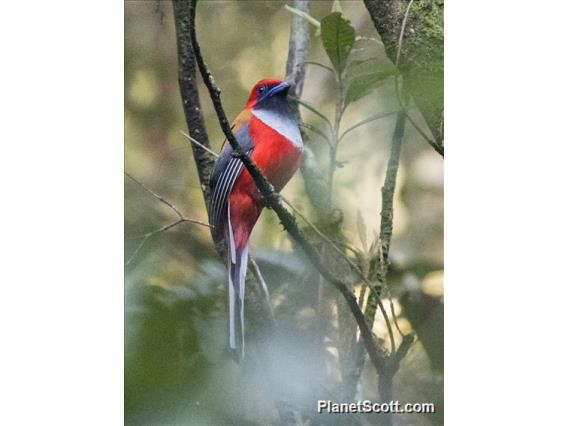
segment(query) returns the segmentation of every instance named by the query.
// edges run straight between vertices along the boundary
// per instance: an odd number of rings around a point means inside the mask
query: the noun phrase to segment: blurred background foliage
[[[337,314],[330,306],[332,319],[323,348],[318,338],[317,276],[300,251],[295,250],[272,211],[264,212],[252,235],[251,250],[267,281],[277,326],[271,327],[253,286],[247,288],[247,357],[239,367],[226,354],[225,267],[214,251],[208,228],[185,223],[150,238],[133,257],[142,235],[175,220],[175,214],[132,181],[125,179],[125,413],[127,424],[378,424],[377,415],[329,416],[315,414],[317,399],[341,400],[341,377],[333,329],[337,327]],[[396,415],[395,424],[422,425],[441,424],[443,417],[443,159],[426,144],[410,124],[406,126],[397,185],[389,281],[399,325],[406,332],[415,331],[418,337],[395,378],[394,396],[402,402],[434,402],[438,411],[435,415]],[[190,148],[180,131],[186,131],[178,88],[175,31],[170,1],[125,1],[125,169],[175,205],[188,217],[206,221],[207,216]],[[251,86],[266,76],[284,77],[291,16],[281,1],[200,1],[196,24],[203,54],[220,88],[227,115],[232,118],[241,111]],[[347,135],[339,147],[338,160],[345,164],[335,174],[334,204],[343,211],[345,236],[349,245],[362,249],[357,217],[362,216],[367,240],[372,242],[379,230],[382,187],[396,115],[392,115],[361,127]],[[354,101],[345,112],[342,130],[376,113],[396,110],[398,106],[391,82]],[[319,66],[308,66],[302,99],[333,118],[334,82],[329,72]],[[362,2],[342,1],[343,12],[361,37],[378,38]],[[224,140],[205,89],[200,93],[211,144],[217,152]],[[312,214],[300,172],[282,193],[308,215]],[[378,400],[376,375],[367,362],[356,398]],[[365,39],[355,42],[353,55],[376,56],[378,62],[389,63],[380,42]],[[306,140],[323,172],[327,166],[328,148],[324,141],[311,132]],[[313,27],[309,60],[330,64]],[[313,1],[311,14],[319,20],[331,12],[332,1]],[[303,121],[323,130],[321,120],[303,109]],[[378,315],[373,331],[382,338],[387,338],[384,323]]]

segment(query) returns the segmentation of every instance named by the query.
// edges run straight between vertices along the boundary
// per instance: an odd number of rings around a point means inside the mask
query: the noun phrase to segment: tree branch
[[[288,57],[286,67],[286,80],[291,84],[290,95],[300,98],[303,90],[303,86],[305,78],[306,66],[306,61],[309,44],[310,35],[309,30],[309,26],[306,20],[294,14],[292,20],[289,43]],[[293,7],[309,15],[310,9],[310,0],[294,0]]]
[[[192,138],[200,140],[205,147],[210,148],[206,129],[200,102],[196,74],[196,68],[189,30],[189,5],[187,1],[179,0],[172,0],[176,33],[178,60],[178,79],[182,103],[189,134]],[[209,179],[214,163],[212,158],[196,147],[192,147],[193,153],[206,206],[208,209],[210,193]]]
[[[179,210],[170,202],[166,200],[161,196],[159,195],[149,188],[144,184],[125,171],[124,174],[130,179],[136,183],[140,186],[147,192],[164,204],[166,205],[174,211],[181,220],[183,216]]]
[[[275,324],[276,322],[268,289],[266,282],[257,263],[255,259],[251,256],[249,259],[249,265],[258,284],[268,310],[272,324]]]
[[[126,265],[130,264],[147,241],[147,240],[155,235],[166,231],[182,223],[192,223],[211,228],[209,224],[198,220],[185,218],[183,214],[174,206],[174,204],[168,201],[160,195],[135,178],[127,172],[124,172],[126,176],[137,184],[159,201],[169,207],[173,211],[175,212],[179,219],[158,229],[130,239],[137,239],[142,238],[142,240],[126,261]]]
[[[342,139],[350,132],[356,129],[361,126],[378,119],[384,118],[397,113],[399,111],[390,111],[392,112],[383,113],[379,113],[359,122],[345,130],[339,137],[338,141],[341,142]]]
[[[441,155],[444,156],[444,146],[432,140],[413,119],[410,115],[401,97],[399,85],[399,79],[400,73],[395,74],[395,91],[397,99],[401,109],[405,114],[407,119],[432,148]],[[396,55],[395,66],[398,70],[399,68],[400,56],[403,43],[406,26],[410,10],[414,1],[415,0],[410,0],[406,8],[402,23],[398,40]]]
[[[298,123],[302,123],[299,107],[301,105],[322,119],[326,124],[330,133],[333,129],[331,122],[315,108],[300,99],[301,97],[307,64],[315,64],[333,71],[329,67],[306,60],[309,46],[310,26],[307,20],[295,13],[293,13],[286,69],[286,79],[295,83],[297,87],[292,90],[289,97],[293,104]],[[309,147],[304,146],[304,160],[300,167],[308,198],[321,222],[329,221],[329,213],[331,209],[328,198],[325,194],[327,189],[327,184],[311,160],[313,156]],[[311,2],[307,0],[294,0],[294,8],[309,16]],[[306,128],[318,134],[330,145],[330,140],[325,134],[307,123],[303,123],[301,127]],[[308,138],[301,128],[303,140]]]
[[[394,195],[400,155],[401,146],[404,134],[405,116],[404,112],[398,112],[394,133],[392,140],[391,150],[384,182],[382,189],[382,202],[381,219],[379,241],[380,239],[379,260],[381,265],[381,269],[379,278],[380,282],[385,282],[387,268],[383,266],[388,264],[388,257],[393,227],[393,215]],[[373,323],[376,311],[377,305],[379,301],[375,294],[370,294],[365,311],[365,315],[369,323]]]
[[[435,150],[443,156],[444,148],[443,141],[444,137],[443,130],[443,50],[444,46],[443,23],[443,3],[432,0],[419,2],[410,10],[411,1],[405,0],[363,0],[372,21],[384,44],[386,53],[393,63],[397,63],[398,68],[404,79],[405,86],[414,99],[434,137],[434,142],[424,133],[410,116],[409,121],[430,144]],[[406,39],[405,47],[401,48],[401,35]]]
[[[182,131],[180,131],[180,135],[181,134],[185,137],[192,143],[196,145],[211,155],[215,158],[219,158],[219,154],[218,154],[192,137],[186,133]]]

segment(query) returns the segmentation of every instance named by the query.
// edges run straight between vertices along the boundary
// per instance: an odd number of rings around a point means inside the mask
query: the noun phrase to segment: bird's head
[[[277,99],[286,100],[290,84],[285,81],[278,79],[263,79],[255,84],[252,89],[247,102],[245,108],[250,109],[257,107],[260,107],[264,104]]]

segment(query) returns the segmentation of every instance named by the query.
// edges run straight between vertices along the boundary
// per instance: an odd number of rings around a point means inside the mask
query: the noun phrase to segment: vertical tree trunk
[[[390,403],[393,399],[393,384],[394,372],[390,368],[386,368],[379,373],[378,380],[378,388],[380,397],[382,403]],[[383,421],[382,424],[384,426],[393,426],[393,416],[391,412],[388,412],[381,415]]]
[[[196,67],[195,58],[192,47],[189,29],[190,2],[186,0],[173,0],[174,18],[175,22],[178,58],[178,80],[183,108],[190,136],[209,148],[210,147],[200,102],[196,74]],[[209,178],[214,162],[212,156],[196,145],[192,144],[193,153],[206,206],[208,206],[210,193],[209,186]]]
[[[307,56],[309,47],[310,35],[308,22],[296,15],[293,14],[290,32],[288,56],[286,67],[286,80],[291,83],[290,94],[300,99],[302,93],[305,77]],[[294,0],[293,7],[308,14],[310,13],[310,0]]]
[[[443,22],[444,0],[420,0],[414,1],[410,9],[404,35],[404,42],[401,49],[399,63],[399,69],[404,79],[404,86],[413,97],[416,104],[420,110],[437,144],[443,146],[444,134],[443,126],[444,106],[444,87],[443,83],[444,73],[443,61],[444,57],[444,41]],[[387,54],[393,63],[396,61],[398,42],[403,20],[409,1],[405,0],[364,0],[366,6],[374,25],[382,40]]]

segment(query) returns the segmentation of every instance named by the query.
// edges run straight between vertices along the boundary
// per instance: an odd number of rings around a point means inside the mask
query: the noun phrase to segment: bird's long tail
[[[229,315],[229,346],[238,361],[242,360],[244,356],[244,310],[245,282],[248,260],[248,244],[241,249],[237,248],[229,214],[228,227],[228,268],[229,272],[228,287]]]

